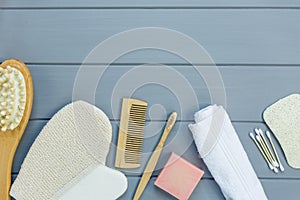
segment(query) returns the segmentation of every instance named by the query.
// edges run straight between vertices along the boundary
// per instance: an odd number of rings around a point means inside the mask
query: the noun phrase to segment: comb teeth
[[[121,118],[120,125],[117,154],[115,166],[121,168],[136,168],[140,166],[142,149],[143,139],[143,135],[146,117],[147,103],[139,100],[133,99],[123,99]]]
[[[145,123],[146,115],[146,111],[147,107],[146,106],[133,104],[130,110],[129,121],[127,131],[127,137],[125,149],[125,161],[128,163],[136,163],[136,164],[140,163],[141,157],[142,148],[143,136],[143,132]]]

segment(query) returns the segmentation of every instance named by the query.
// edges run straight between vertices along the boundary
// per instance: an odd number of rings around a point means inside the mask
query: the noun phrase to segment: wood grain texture
[[[252,0],[254,1],[248,0],[243,1],[241,0],[233,0],[229,2],[225,0],[218,0],[214,1],[204,0],[203,1],[191,0],[182,1],[178,0],[154,0],[150,2],[149,1],[131,0],[125,0],[121,1],[113,0],[102,0],[104,1],[90,0],[81,1],[79,0],[46,0],[37,2],[33,0],[0,0],[0,8],[38,8],[47,8],[51,7],[60,8],[75,8],[90,7],[113,8],[132,8],[139,7],[137,8],[145,7],[143,8],[160,7],[182,8],[187,7],[249,7],[295,7],[299,6],[299,1],[293,0],[285,0],[287,1],[279,0],[275,0],[271,1],[265,0]]]
[[[227,110],[230,116],[233,121],[262,121],[262,112],[270,105],[279,99],[292,93],[300,93],[300,78],[299,80],[300,68],[296,67],[280,66],[273,67],[251,66],[220,66],[218,68],[223,79],[227,98]],[[166,120],[166,114],[175,110],[179,113],[178,120],[193,120],[193,113],[211,103],[211,98],[207,87],[203,79],[192,67],[186,66],[178,66],[173,68],[188,80],[196,94],[199,104],[190,104],[191,96],[181,95],[178,101],[178,95],[185,91],[191,90],[184,84],[176,84],[175,89],[168,89],[162,85],[153,84],[149,84],[137,89],[133,94],[133,98],[141,99],[149,102],[149,107],[147,119],[158,120]],[[57,65],[29,65],[34,82],[35,88],[35,93],[33,109],[31,119],[49,119],[56,112],[66,104],[72,101],[72,95],[74,87],[75,79],[79,66]],[[118,83],[119,79],[129,71],[134,66],[112,66],[107,69],[103,75],[98,85],[95,101],[97,106],[103,109],[110,119],[119,119],[121,108],[121,98],[128,97],[134,92],[128,87]],[[163,78],[165,74],[157,73],[157,69],[153,68],[153,74],[143,74],[144,78]],[[222,91],[222,87],[215,86],[210,89],[217,94]],[[83,89],[80,93],[83,99],[92,91]],[[113,91],[118,88],[124,88],[123,92],[116,94],[112,97]],[[131,77],[124,79],[128,82],[134,83],[136,79]],[[178,104],[181,100],[185,105]]]
[[[83,9],[75,10],[13,10],[0,10],[0,27],[1,37],[0,60],[15,56],[27,63],[81,63],[94,47],[112,35],[134,28],[149,27],[160,27],[177,30],[191,37],[203,46],[211,56],[215,63],[222,64],[300,64],[300,41],[298,37],[300,33],[300,27],[298,21],[300,17],[300,10],[296,9],[287,10],[277,9],[259,9],[231,10],[221,9],[213,10],[193,9],[189,10],[173,9],[157,9],[145,10],[141,9],[109,10],[87,10]],[[116,63],[186,63],[186,61],[172,54],[156,50],[145,49],[140,51],[129,53],[116,60]],[[117,44],[121,46],[129,42],[125,39]],[[188,45],[185,50],[189,51]]]
[[[0,130],[0,151],[1,155],[0,160],[0,200],[11,200],[9,193],[11,184],[11,178],[12,166],[16,150],[18,146],[24,132],[26,128],[28,121],[29,121],[32,108],[33,100],[33,87],[32,78],[29,70],[26,65],[22,62],[14,59],[10,59],[3,62],[0,66],[2,69],[6,69],[9,66],[17,70],[22,74],[25,86],[26,100],[22,117],[17,127],[12,130],[9,129],[5,131]],[[12,87],[16,88],[21,86],[20,85],[16,86],[16,82],[14,82],[15,86]],[[20,106],[18,103],[18,110]],[[15,91],[15,94],[19,95],[21,94],[17,94]]]
[[[18,142],[15,138],[7,137],[2,137],[1,135],[0,140],[0,148],[1,152],[0,163],[1,168],[0,171],[0,189],[1,187],[0,194],[0,198],[3,200],[10,200],[9,191],[10,191],[11,183],[11,175],[12,165],[14,154],[15,153]]]
[[[118,146],[115,157],[115,167],[120,168],[126,169],[131,168],[140,168],[140,159],[142,151],[143,137],[145,123],[146,119],[147,107],[147,102],[142,101],[137,99],[123,98],[122,103],[122,107],[118,136],[118,141],[117,146]]]

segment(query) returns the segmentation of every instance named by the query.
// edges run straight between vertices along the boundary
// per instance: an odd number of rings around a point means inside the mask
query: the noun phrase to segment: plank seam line
[[[284,177],[257,177],[261,180],[272,180],[276,181],[281,180],[289,180],[300,181],[300,178]],[[131,178],[140,178],[143,176],[141,175],[132,175],[128,174],[130,175],[126,175],[126,177]],[[214,178],[212,177],[203,177],[202,180],[214,180]],[[14,172],[10,175],[15,176],[16,176],[20,173]],[[155,178],[159,175],[154,174],[156,175],[154,175],[150,177]]]
[[[0,7],[1,10],[160,10],[158,9],[166,10],[197,10],[247,10],[251,9],[256,10],[296,10],[300,9],[300,6],[93,6],[83,6],[75,7],[65,6],[61,7],[55,6],[50,6],[46,7],[40,6],[29,6],[25,7],[11,6],[4,7]]]
[[[200,66],[216,66],[220,67],[227,66],[260,66],[265,67],[263,66],[270,67],[285,67],[283,66],[292,67],[300,67],[300,62],[299,64],[295,64],[275,63],[262,64],[258,63],[219,63],[212,64],[198,63],[192,63],[194,64],[193,65]],[[85,66],[86,65],[100,65],[119,66],[129,66],[142,65],[146,63],[84,63]],[[71,62],[65,63],[59,63],[35,62],[27,62],[25,61],[27,65],[68,65],[66,66],[73,65],[79,65],[77,66],[83,65],[83,63],[69,63]],[[146,64],[153,65],[157,65],[162,64],[166,65],[183,66],[191,66],[192,64],[186,63],[166,63],[160,62],[162,63],[148,63]]]
[[[252,120],[254,121],[244,120],[246,121],[240,120],[233,120],[230,122],[235,123],[260,123],[264,124],[264,122],[262,121],[258,121]],[[28,121],[48,121],[52,118],[33,118]],[[166,122],[166,120],[161,119],[163,120],[153,119],[155,120],[146,119],[146,122]],[[194,120],[177,120],[176,122],[182,123],[187,122],[194,123]],[[121,120],[119,119],[108,119],[112,122],[118,122]]]

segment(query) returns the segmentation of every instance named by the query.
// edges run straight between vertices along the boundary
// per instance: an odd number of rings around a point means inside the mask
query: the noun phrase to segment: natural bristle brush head
[[[20,123],[22,119],[24,113],[26,101],[26,83],[23,74],[17,69],[9,65],[8,66],[0,67],[0,95],[1,93],[0,100],[0,129],[3,133],[8,130],[14,130]]]
[[[3,62],[0,66],[0,155],[0,189],[0,200],[10,200],[9,192],[11,183],[11,170],[15,152],[29,120],[31,112],[33,100],[33,87],[32,78],[29,70],[23,62],[14,59],[10,59]]]

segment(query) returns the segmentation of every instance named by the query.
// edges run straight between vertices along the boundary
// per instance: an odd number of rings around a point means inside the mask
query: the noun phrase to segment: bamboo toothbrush
[[[0,200],[11,200],[9,193],[11,184],[11,170],[15,152],[29,120],[32,107],[33,97],[33,87],[32,78],[28,69],[24,63],[14,59],[3,62],[0,66],[0,129],[1,127],[0,134]]]
[[[151,177],[154,170],[158,161],[163,148],[165,142],[169,134],[173,128],[175,124],[177,117],[177,113],[175,112],[173,112],[168,119],[163,133],[158,144],[155,149],[150,158],[145,169],[142,177],[140,181],[134,196],[133,200],[138,200],[142,194],[147,185],[148,182]]]
[[[272,147],[277,160],[279,164],[279,167],[282,172],[284,171],[284,168],[281,162],[277,152],[275,146],[273,142],[269,131],[266,131],[266,134],[270,142]]]
[[[249,134],[252,139],[262,155],[267,163],[269,167],[273,172],[274,168],[269,159],[264,152],[256,140],[254,135],[251,131]]]

